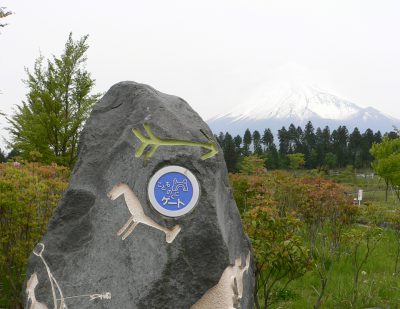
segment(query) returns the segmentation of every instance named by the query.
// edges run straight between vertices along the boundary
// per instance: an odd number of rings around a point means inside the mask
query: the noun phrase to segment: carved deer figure
[[[204,294],[190,309],[236,309],[240,307],[240,302],[243,295],[243,276],[246,271],[247,273],[250,263],[250,252],[246,259],[246,264],[243,268],[241,257],[236,259],[234,265],[229,265],[224,271],[218,283]]]
[[[113,187],[111,191],[108,193],[108,197],[112,200],[116,200],[119,196],[123,195],[128,209],[132,216],[129,219],[123,227],[118,231],[117,235],[120,236],[122,235],[122,240],[125,240],[133,231],[138,224],[142,223],[164,232],[166,236],[166,243],[172,243],[177,235],[181,229],[179,225],[177,225],[170,230],[160,225],[153,220],[145,214],[142,207],[140,202],[134,192],[127,185],[123,183],[119,183]]]
[[[36,300],[35,291],[36,286],[38,285],[38,281],[37,274],[33,273],[30,278],[27,282],[26,292],[27,294],[27,299],[28,303],[30,300],[30,304],[29,309],[48,309],[48,307],[44,304]]]

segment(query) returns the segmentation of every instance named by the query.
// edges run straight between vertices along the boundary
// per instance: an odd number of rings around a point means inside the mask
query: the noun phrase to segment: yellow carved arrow
[[[135,135],[141,142],[140,146],[135,153],[135,157],[140,157],[143,153],[147,146],[151,145],[151,149],[145,154],[145,159],[151,158],[156,151],[160,146],[182,146],[199,147],[204,148],[210,150],[210,151],[200,157],[203,161],[214,156],[218,153],[218,148],[216,144],[210,140],[210,143],[204,142],[196,142],[180,140],[168,139],[161,139],[154,135],[149,125],[150,124],[143,124],[144,128],[149,137],[144,136],[139,129],[132,129],[132,131]]]

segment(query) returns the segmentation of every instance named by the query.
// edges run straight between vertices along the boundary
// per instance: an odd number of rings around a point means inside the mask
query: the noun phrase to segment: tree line
[[[347,165],[352,165],[356,168],[370,167],[373,160],[370,150],[373,144],[377,144],[382,142],[384,135],[393,140],[400,137],[396,130],[382,134],[379,130],[375,132],[369,128],[362,132],[356,127],[351,133],[346,126],[340,126],[332,131],[328,126],[315,128],[310,120],[303,128],[292,124],[287,128],[284,125],[277,133],[277,140],[275,143],[275,137],[270,128],[266,128],[262,134],[257,130],[252,132],[248,129],[245,131],[243,136],[239,135],[233,137],[229,132],[221,133],[215,137],[223,150],[226,163],[229,171],[234,172],[238,171],[244,157],[252,155],[260,156],[265,162],[265,167],[269,169],[284,169],[292,167],[292,162],[298,153],[300,158],[299,164],[303,166],[307,169],[324,169],[341,168]]]

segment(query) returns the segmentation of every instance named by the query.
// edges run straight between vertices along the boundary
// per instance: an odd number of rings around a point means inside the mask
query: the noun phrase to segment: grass
[[[395,273],[395,265],[398,239],[398,235],[391,228],[383,228],[381,237],[374,250],[361,270],[358,287],[358,295],[356,303],[352,302],[355,284],[354,279],[355,270],[353,262],[353,246],[343,243],[338,256],[333,259],[327,275],[328,281],[321,308],[388,308],[393,309],[400,308],[400,273]],[[327,177],[341,183],[349,189],[347,193],[357,198],[358,189],[364,189],[362,207],[373,204],[377,210],[380,223],[388,222],[390,215],[394,210],[399,208],[400,204],[395,194],[389,189],[387,203],[385,199],[385,182],[378,177],[368,178],[358,177],[348,169]],[[312,308],[317,299],[320,285],[320,279],[315,269],[290,283],[285,295],[290,297],[281,297],[279,302],[271,306],[271,308],[290,308],[297,309]],[[365,254],[366,250],[365,244],[361,249],[361,255]],[[303,176],[308,173],[312,174],[316,172],[304,171]],[[372,171],[362,171],[362,173],[368,174]]]
[[[394,274],[396,251],[397,236],[392,230],[384,230],[382,238],[362,269],[362,273],[359,280],[359,294],[357,304],[352,304],[352,299],[354,288],[354,269],[352,261],[353,256],[350,247],[343,248],[340,256],[333,261],[328,273],[328,282],[323,303],[322,308],[369,308],[373,307],[384,308],[398,308],[400,301],[400,274]],[[311,271],[304,276],[294,281],[289,288],[292,291],[288,294],[294,295],[293,299],[281,302],[270,308],[291,308],[295,309],[312,308],[318,296],[316,290],[319,290],[319,277],[315,271]],[[365,254],[365,247],[361,252]]]

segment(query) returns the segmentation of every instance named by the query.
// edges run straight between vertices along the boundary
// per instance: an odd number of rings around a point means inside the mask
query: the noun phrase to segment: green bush
[[[13,163],[0,163],[0,281],[0,308],[22,308],[20,297],[25,276],[25,271],[27,260],[33,248],[45,232],[48,222],[57,203],[67,186],[67,182],[70,174],[67,168],[54,165],[43,165],[36,163]]]

